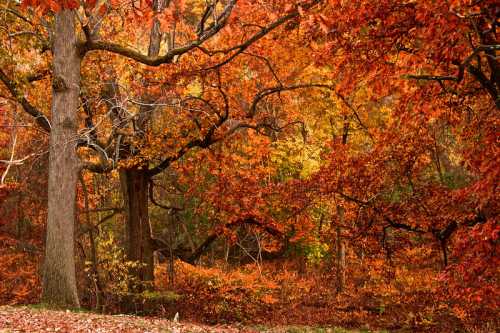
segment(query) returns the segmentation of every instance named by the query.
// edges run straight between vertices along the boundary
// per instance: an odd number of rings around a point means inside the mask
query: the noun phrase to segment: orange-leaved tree
[[[265,37],[281,27],[294,28],[296,20],[308,10],[315,8],[321,1],[279,2],[267,5],[248,1],[206,2],[165,1],[141,2],[99,1],[22,1],[22,7],[8,1],[1,14],[16,22],[13,33],[6,35],[7,42],[23,37],[23,50],[31,50],[31,57],[37,62],[26,66],[37,72],[17,76],[13,58],[2,59],[6,64],[0,72],[0,79],[8,92],[45,131],[50,132],[49,195],[46,252],[44,265],[43,298],[46,302],[78,307],[73,256],[75,203],[75,189],[79,170],[83,168],[99,172],[108,171],[119,165],[121,157],[132,158],[122,165],[124,189],[128,220],[129,258],[146,264],[147,271],[137,273],[144,279],[151,279],[152,250],[147,214],[147,198],[149,179],[162,171],[192,148],[204,148],[243,127],[258,129],[261,125],[254,123],[225,127],[226,134],[216,133],[229,118],[230,103],[220,81],[220,70]],[[149,162],[141,141],[148,138],[150,115],[159,92],[145,92],[137,104],[140,109],[133,113],[112,103],[116,90],[107,99],[109,106],[107,114],[111,122],[111,132],[99,137],[100,129],[93,119],[94,112],[85,101],[88,97],[82,86],[82,71],[87,65],[84,59],[89,58],[88,67],[102,60],[93,54],[108,54],[109,59],[124,58],[133,63],[154,66],[168,65],[164,74],[173,74],[171,68],[176,67],[179,72],[175,79],[197,71],[213,72],[212,94],[217,93],[221,108],[214,108],[211,102],[202,97],[175,98],[176,103],[183,105],[197,103],[212,113],[208,118],[192,118],[190,128],[176,127],[172,140],[176,142],[168,153]],[[50,115],[46,110],[47,103],[31,101],[25,92],[34,81],[45,80],[47,76],[51,77],[52,103]],[[272,87],[266,87],[257,92],[246,114],[251,118],[260,100],[279,91],[300,88],[304,85],[287,86],[280,83]],[[91,158],[83,163],[79,160],[77,150],[80,146],[93,151],[84,153]],[[150,24],[148,53],[143,53],[145,43],[141,35]],[[127,40],[132,36],[137,37],[132,46],[127,46]],[[192,128],[196,126],[194,135],[181,135]],[[108,88],[118,87],[119,81],[109,83]],[[80,108],[83,112],[85,120],[79,121]],[[181,139],[176,139],[179,130]]]
[[[450,296],[474,305],[466,310],[479,316],[491,315],[498,306],[494,285],[498,283],[498,240],[500,229],[498,222],[498,177],[500,170],[497,161],[498,150],[497,137],[500,103],[500,81],[498,55],[500,45],[497,39],[499,7],[496,1],[421,1],[405,2],[386,0],[377,2],[363,1],[329,1],[328,9],[312,19],[310,29],[318,48],[323,48],[318,64],[331,66],[341,93],[353,93],[361,84],[370,92],[368,101],[354,103],[355,109],[384,111],[386,115],[373,124],[368,116],[361,120],[366,121],[373,140],[360,153],[354,154],[336,146],[329,158],[332,163],[319,173],[313,187],[319,191],[369,210],[384,229],[394,229],[428,236],[438,244],[446,271],[445,277],[452,286]]]

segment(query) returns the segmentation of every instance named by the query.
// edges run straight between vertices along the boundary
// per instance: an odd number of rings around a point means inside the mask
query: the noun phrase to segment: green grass
[[[37,304],[19,305],[19,307],[25,307],[29,309],[38,310],[40,311],[45,310],[53,310],[64,311],[68,311],[76,313],[92,313],[92,311],[88,309],[82,308],[70,308],[62,307],[57,305],[46,303],[35,303]]]

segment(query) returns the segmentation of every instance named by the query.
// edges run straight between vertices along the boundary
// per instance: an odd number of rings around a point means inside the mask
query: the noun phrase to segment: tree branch
[[[463,80],[465,69],[474,76],[474,77],[488,93],[491,97],[498,109],[500,109],[500,102],[499,91],[500,87],[495,87],[494,80],[489,80],[484,74],[479,67],[474,67],[471,63],[474,57],[479,56],[479,52],[484,52],[488,55],[495,51],[500,50],[500,44],[494,44],[490,45],[480,45],[474,49],[472,53],[461,63],[458,66],[458,72],[456,76],[446,75],[442,76],[436,75],[407,75],[406,77],[410,79],[437,81],[444,88],[443,81],[451,81],[459,83]],[[495,66],[492,66],[492,78],[496,77]]]
[[[426,75],[418,75],[412,74],[405,76],[410,79],[423,80],[446,81],[454,81],[458,83],[461,82],[464,76],[464,72],[467,67],[474,57],[479,53],[483,51],[487,51],[500,50],[500,44],[495,45],[480,45],[474,49],[474,50],[459,66],[459,70],[457,76],[449,76],[451,75],[446,76]]]
[[[225,7],[221,14],[217,18],[216,23],[203,33],[199,35],[197,39],[190,42],[183,46],[169,50],[165,55],[159,56],[149,56],[130,48],[111,42],[97,40],[97,41],[92,40],[92,35],[87,35],[86,40],[81,46],[82,52],[97,51],[97,50],[106,51],[124,56],[150,66],[157,66],[164,64],[171,63],[175,58],[200,46],[206,41],[218,33],[227,23],[230,15],[237,1],[238,0],[230,0]]]
[[[174,254],[180,259],[188,263],[193,264],[208,250],[213,242],[223,235],[224,229],[233,228],[243,225],[253,225],[259,227],[267,233],[277,238],[282,238],[284,233],[270,225],[266,225],[251,216],[246,218],[243,218],[231,223],[227,223],[224,227],[218,229],[213,232],[190,254],[186,254],[184,250],[180,248],[174,249]],[[161,251],[169,248],[168,244],[161,239],[153,238],[152,243],[156,251]]]
[[[7,76],[1,68],[0,71],[0,79],[6,87],[14,99],[23,107],[24,111],[34,117],[39,126],[47,132],[50,132],[51,128],[50,122],[46,116],[40,111],[36,108],[25,98],[23,93],[21,92],[18,84]]]
[[[236,51],[226,59],[219,63],[203,70],[207,71],[217,69],[225,65],[230,62],[256,42],[283,24],[287,22],[300,16],[300,13],[298,8],[286,15],[279,18],[273,22],[262,28],[256,33],[249,38],[244,42],[238,45],[229,48],[218,50],[211,51],[206,49],[202,47],[198,47],[201,51],[210,56],[218,54],[227,54]],[[314,0],[309,3],[300,5],[301,9],[309,9],[323,1],[321,0]]]
[[[280,85],[262,90],[258,93],[255,96],[249,109],[247,118],[252,118],[256,113],[256,109],[259,102],[266,97],[270,95],[278,92],[309,88],[322,88],[333,89],[332,85],[320,84],[316,84],[313,83],[309,84],[301,84],[286,86]]]
[[[154,195],[154,183],[150,178],[149,194],[149,198],[152,203],[157,206],[163,209],[168,210],[180,211],[184,209],[181,207],[167,206],[162,204],[155,200]]]

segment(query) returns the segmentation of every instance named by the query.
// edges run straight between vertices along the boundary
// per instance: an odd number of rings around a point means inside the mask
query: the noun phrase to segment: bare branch
[[[249,110],[247,117],[251,118],[255,116],[257,107],[261,100],[270,95],[278,92],[309,88],[324,88],[332,90],[334,86],[323,84],[316,84],[312,83],[310,84],[301,84],[286,86],[280,85],[262,90],[257,94],[255,96]]]

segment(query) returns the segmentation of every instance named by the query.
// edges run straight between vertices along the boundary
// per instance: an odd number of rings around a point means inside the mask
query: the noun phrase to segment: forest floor
[[[211,326],[164,319],[143,317],[127,315],[105,315],[89,312],[52,310],[35,306],[0,306],[0,333],[41,332],[82,333],[86,332],[99,333],[124,332],[137,333],[150,333],[170,332],[174,333],[187,332],[224,332],[228,333],[237,332],[270,332],[275,333],[288,332],[292,333],[307,332],[318,332],[346,333],[369,332],[365,330],[346,330],[339,328],[319,328],[292,326],[270,328],[235,325],[215,325]]]

